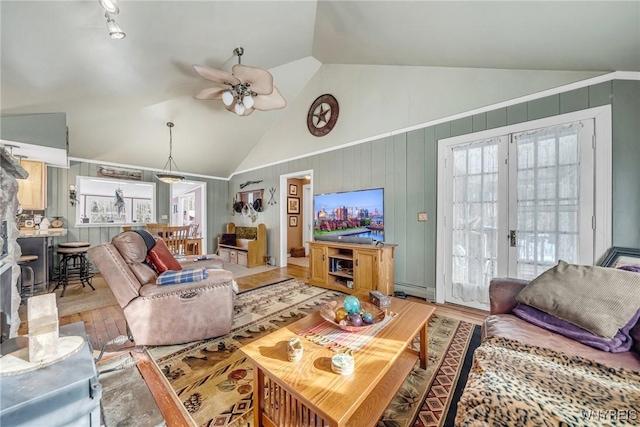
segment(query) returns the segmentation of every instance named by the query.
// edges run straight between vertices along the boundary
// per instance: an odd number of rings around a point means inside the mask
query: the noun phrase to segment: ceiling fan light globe
[[[247,108],[252,108],[254,104],[254,100],[252,96],[250,95],[243,97],[243,105]]]
[[[235,105],[235,113],[240,116],[242,116],[246,110],[244,105],[240,102]]]
[[[222,93],[222,99],[223,103],[227,106],[229,106],[233,103],[234,97],[230,90],[228,90]]]

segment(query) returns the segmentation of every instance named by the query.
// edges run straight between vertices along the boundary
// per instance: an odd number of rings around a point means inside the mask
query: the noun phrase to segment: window
[[[76,188],[78,195],[78,203],[76,207],[76,223],[80,225],[118,225],[155,222],[155,183],[113,179],[98,177],[89,177],[77,176],[76,181]]]

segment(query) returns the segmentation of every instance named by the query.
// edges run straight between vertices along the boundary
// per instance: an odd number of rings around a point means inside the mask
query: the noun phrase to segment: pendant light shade
[[[155,175],[160,181],[171,184],[179,182],[184,180],[186,178],[184,176],[178,173],[174,173],[171,166],[175,166],[176,172],[178,172],[178,168],[173,159],[172,154],[172,128],[174,127],[174,123],[168,121],[167,126],[169,127],[170,137],[170,150],[169,157],[163,168],[163,172]]]

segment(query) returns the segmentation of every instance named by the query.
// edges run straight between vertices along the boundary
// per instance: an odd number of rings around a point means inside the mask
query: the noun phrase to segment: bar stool
[[[20,277],[20,292],[21,298],[25,298],[25,296],[33,296],[34,292],[35,280],[35,274],[33,268],[29,265],[34,261],[38,260],[38,255],[22,255],[18,260],[18,264],[20,267],[21,272]],[[29,295],[25,294],[25,273],[28,272],[30,280],[29,281]]]
[[[69,242],[64,242],[58,243],[58,248],[90,248],[90,242],[80,241],[71,241]],[[78,268],[77,264],[76,264],[80,257],[73,257],[73,268]],[[58,270],[60,273],[60,267],[62,258],[59,263]],[[86,266],[90,269],[90,265]]]
[[[73,274],[77,274],[80,281],[84,288],[87,284],[92,290],[96,290],[92,285],[90,280],[92,276],[90,273],[89,263],[86,256],[87,251],[90,246],[90,242],[67,242],[58,244],[57,254],[61,256],[58,269],[59,271],[57,284],[52,291],[53,293],[62,284],[63,290],[60,296],[63,297],[70,279]]]

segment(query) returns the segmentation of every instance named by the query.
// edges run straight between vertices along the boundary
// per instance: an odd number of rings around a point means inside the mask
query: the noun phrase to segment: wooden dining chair
[[[199,237],[198,234],[200,224],[198,223],[196,224],[191,224],[190,227],[189,236],[190,238],[194,238]]]
[[[186,255],[187,241],[189,234],[190,226],[164,226],[161,231],[161,236],[169,249],[174,255]]]
[[[154,236],[161,236],[161,234],[164,228],[168,226],[168,224],[166,223],[147,223],[146,226],[147,231]]]
[[[189,240],[187,244],[187,248],[185,252],[186,255],[200,255],[199,250],[200,242],[201,240],[198,234],[199,230],[199,224],[191,224],[189,234]]]

